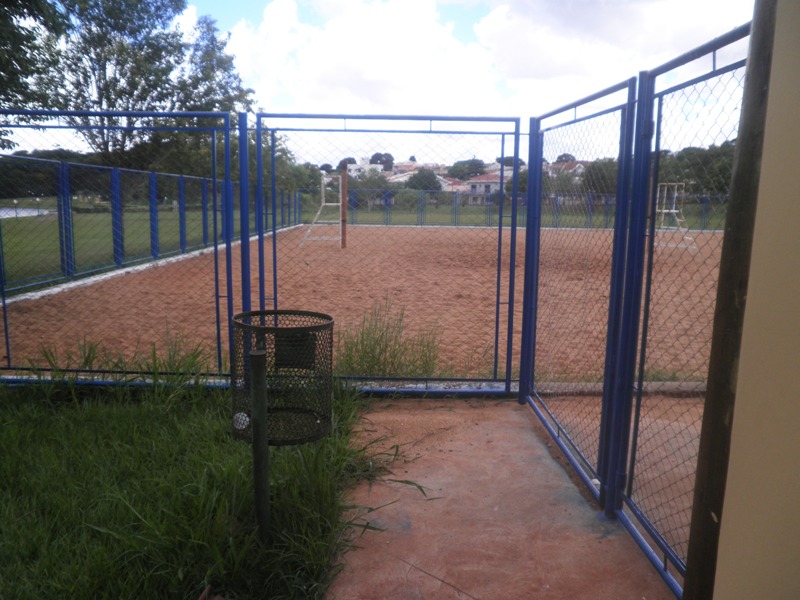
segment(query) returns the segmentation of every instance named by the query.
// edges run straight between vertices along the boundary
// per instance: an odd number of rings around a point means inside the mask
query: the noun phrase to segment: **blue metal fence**
[[[520,387],[520,401],[530,405],[548,428],[608,517],[619,517],[678,597],[685,568],[697,453],[726,200],[731,175],[745,65],[741,58],[720,66],[717,53],[748,37],[747,24],[656,69],[639,73],[635,103],[636,121],[621,129],[615,205],[605,213],[613,214],[614,236],[606,242],[613,250],[594,245],[591,252],[576,256],[575,249],[596,221],[597,204],[583,204],[572,191],[572,202],[565,203],[561,193],[548,192],[548,186],[574,183],[545,169],[533,173],[529,183],[530,221],[528,225]],[[546,159],[547,143],[571,163],[585,139],[599,140],[599,130],[614,108],[579,117],[576,110],[604,98],[606,91],[531,121],[530,164]],[[592,344],[592,314],[587,308],[601,304],[608,310],[603,350]],[[548,286],[559,277],[575,280],[572,295],[555,302],[546,296]],[[599,255],[611,258],[600,271],[605,286],[599,295],[593,264]],[[552,253],[565,253],[554,235],[570,236],[568,260],[554,261]],[[585,210],[572,220],[574,232],[547,230],[564,227],[570,211]],[[592,356],[604,356],[603,367],[580,360],[588,346]],[[620,120],[629,122],[633,115],[633,95],[629,92],[630,103],[620,112]],[[548,129],[548,119],[565,118],[566,122]],[[570,351],[554,352],[560,342],[574,346]],[[697,65],[700,59],[710,59],[711,69]],[[570,333],[570,326],[580,327],[582,335]],[[563,367],[558,358],[568,357]]]
[[[61,348],[59,367],[98,370],[64,350],[85,340],[103,342],[110,355],[125,356],[175,333],[209,343],[218,373],[226,373],[232,317],[238,310],[292,308],[334,311],[340,332],[357,323],[375,303],[396,301],[413,333],[441,335],[443,354],[429,373],[347,373],[370,387],[451,393],[461,390],[510,393],[519,367],[519,400],[530,405],[562,448],[607,517],[619,517],[678,596],[683,574],[718,261],[745,63],[741,59],[719,66],[717,52],[747,37],[747,25],[662,66],[530,121],[526,193],[520,192],[520,120],[503,118],[241,114],[236,125],[223,113],[136,114],[140,129],[195,135],[208,147],[203,174],[17,155],[0,156],[0,217],[0,267],[5,369],[17,372],[37,363],[42,346]],[[309,243],[321,192],[338,190],[331,178],[309,186],[306,166],[375,153],[383,157],[393,146],[420,157],[443,178],[445,166],[476,155],[498,156],[497,186],[433,190],[355,185],[346,196],[349,253]],[[3,128],[35,136],[35,129],[13,117],[40,117],[37,127],[50,134],[80,133],[59,118],[126,116],[5,110]],[[91,277],[151,267],[140,276],[105,279]],[[173,128],[145,124],[152,118],[175,120]],[[524,275],[524,300],[519,304],[515,278]],[[694,68],[703,57],[711,57],[712,68]],[[675,74],[689,65],[693,67],[683,80]],[[413,279],[422,268],[432,280]],[[517,230],[526,227],[518,249]],[[521,346],[515,329],[521,318]],[[447,285],[438,278],[454,273]],[[525,252],[524,274],[518,250]]]

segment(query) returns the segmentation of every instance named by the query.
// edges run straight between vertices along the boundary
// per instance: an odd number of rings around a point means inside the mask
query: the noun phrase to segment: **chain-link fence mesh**
[[[657,136],[654,156],[648,256],[642,338],[644,357],[636,401],[632,460],[627,493],[684,563],[689,535],[697,456],[710,349],[719,265],[723,236],[725,208],[731,177],[744,79],[744,65],[656,95]]]
[[[615,217],[618,158],[622,133],[622,110],[618,109],[543,131],[543,151],[546,162],[542,169],[541,231],[535,371],[536,387],[548,410],[592,472],[597,469],[603,377],[605,361]]]
[[[5,343],[2,365],[7,368],[50,368],[107,371],[133,370],[164,371],[185,368],[218,371],[224,367],[220,344],[227,339],[226,315],[229,311],[224,274],[225,254],[223,208],[224,163],[213,154],[224,156],[223,119],[173,118],[170,125],[156,129],[112,127],[105,131],[134,141],[122,152],[91,146],[85,130],[69,126],[69,117],[55,114],[30,126],[13,128],[13,146],[0,155],[0,247],[3,309],[2,332]],[[4,123],[20,124],[15,115],[4,115]],[[163,172],[167,163],[181,168],[175,172]]]
[[[291,197],[290,211],[299,216],[299,224],[277,233],[277,306],[282,309],[320,310],[333,316],[337,324],[336,371],[341,375],[375,378],[456,378],[495,379],[506,375],[511,279],[514,121],[459,123],[450,130],[440,124],[410,120],[379,124],[360,122],[349,131],[337,130],[338,122],[313,131],[314,124],[298,118],[289,124],[266,116],[263,124],[274,136],[277,153],[292,157],[292,169],[275,160],[276,199]],[[270,162],[265,158],[265,182],[271,178]],[[268,205],[273,194],[266,190]],[[373,130],[381,125],[390,131]]]

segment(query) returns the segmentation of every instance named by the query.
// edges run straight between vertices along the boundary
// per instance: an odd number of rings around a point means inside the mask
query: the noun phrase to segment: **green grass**
[[[431,377],[435,375],[439,357],[440,335],[439,328],[435,327],[428,331],[413,335],[407,333],[404,318],[404,310],[400,308],[395,310],[389,300],[380,303],[376,302],[359,322],[343,327],[338,333],[335,360],[335,371],[340,374],[355,374],[368,377]]]
[[[320,598],[335,573],[335,560],[347,547],[349,535],[366,509],[353,512],[344,501],[344,491],[356,481],[377,476],[380,460],[369,454],[370,445],[355,448],[349,439],[362,403],[356,393],[337,385],[334,402],[334,430],[331,436],[312,444],[271,449],[271,544],[262,545],[256,532],[250,445],[234,441],[230,433],[230,401],[225,391],[205,388],[196,372],[202,357],[177,353],[173,356],[143,358],[141,364],[172,371],[170,378],[158,377],[158,385],[107,387],[79,385],[74,381],[0,388],[0,570],[3,576],[1,596],[9,591],[16,598],[197,598],[207,586],[227,598]],[[87,344],[76,359],[101,367],[103,350]]]
[[[457,206],[454,212],[452,205],[443,205],[439,206],[425,205],[421,214],[415,206],[411,208],[396,206],[389,208],[387,221],[387,211],[382,207],[348,209],[348,223],[363,225],[436,226],[496,226],[498,222],[497,207],[475,206]],[[319,206],[312,203],[303,206],[301,217],[303,223],[311,223]],[[333,209],[326,208],[319,218],[325,220],[335,220],[339,214]],[[504,207],[504,225],[510,225],[510,207]],[[524,209],[520,209],[519,214],[519,224],[524,225]]]
[[[37,278],[56,277],[61,276],[61,260],[59,224],[54,214],[49,216],[0,219],[0,231],[2,235],[3,255],[7,287],[15,283]],[[113,266],[113,250],[112,221],[110,212],[95,213],[74,213],[72,217],[74,240],[74,254],[77,271],[85,270],[98,266]],[[150,214],[146,211],[132,211],[124,213],[124,261],[151,257]],[[170,211],[158,211],[159,253],[166,254],[180,251],[180,227],[178,214]],[[200,246],[203,240],[201,211],[186,211],[186,246]],[[209,216],[209,239],[213,239],[213,217]]]

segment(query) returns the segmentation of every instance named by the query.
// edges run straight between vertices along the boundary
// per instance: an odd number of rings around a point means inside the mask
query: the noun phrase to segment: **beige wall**
[[[743,333],[729,470],[723,513],[714,599],[800,599],[800,0],[778,0],[777,23],[750,278]]]

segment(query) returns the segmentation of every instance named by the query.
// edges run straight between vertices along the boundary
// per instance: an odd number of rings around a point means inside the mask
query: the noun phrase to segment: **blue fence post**
[[[273,288],[272,292],[273,302],[273,310],[277,310],[279,293],[278,270],[277,235],[276,210],[277,194],[276,155],[276,132],[274,129],[270,131],[270,188],[272,223],[272,262],[273,268],[272,272]]]
[[[208,246],[209,241],[208,230],[209,223],[208,214],[208,182],[206,178],[203,178],[201,182],[201,192],[202,222],[202,238],[203,246]]]
[[[633,388],[636,369],[646,234],[647,216],[649,206],[651,142],[654,134],[653,125],[654,78],[647,72],[642,72],[639,77],[638,109],[636,118],[628,242],[620,320],[615,350],[617,361],[609,419],[609,443],[601,499],[606,516],[613,518],[621,507],[625,483]]]
[[[266,295],[264,241],[264,216],[263,203],[264,199],[263,164],[262,123],[261,118],[257,118],[256,123],[256,185],[254,203],[255,201],[255,216],[256,230],[258,242],[257,247],[257,253],[259,280],[259,310],[265,311]]]
[[[159,255],[159,234],[158,211],[158,199],[157,176],[155,172],[149,173],[149,206],[150,228],[151,256],[155,261]]]
[[[604,219],[604,226],[606,229],[610,227],[609,226],[611,219],[611,202],[612,196],[609,194],[605,194],[604,197],[605,212]]]
[[[229,347],[229,356],[233,356],[233,331],[234,299],[232,246],[234,235],[234,212],[233,189],[231,155],[231,137],[232,123],[229,115],[225,115],[224,121],[225,125],[224,132],[224,180],[222,206],[223,228],[223,233],[226,249],[225,256],[226,276],[227,316]]]
[[[72,214],[69,165],[62,161],[58,173],[58,199],[57,197],[61,269],[64,276],[68,278],[73,276],[75,272],[74,237]]]
[[[511,393],[511,387],[513,346],[514,334],[513,328],[514,322],[516,264],[517,209],[516,198],[518,191],[518,166],[520,131],[520,121],[516,118],[514,136],[514,165],[512,173],[512,191],[510,235],[510,249],[508,282],[508,302],[506,364],[505,383],[505,393]],[[499,225],[502,231],[502,220]],[[500,196],[502,205],[502,190]],[[501,190],[503,184],[501,179]]]
[[[241,267],[242,310],[246,312],[251,310],[250,247],[249,220],[249,179],[247,113],[238,113],[239,168],[239,197],[240,219],[240,233],[241,247],[240,251]]]
[[[603,384],[603,403],[601,408],[597,466],[598,477],[601,483],[599,500],[602,506],[608,496],[616,494],[609,487],[609,481],[614,482],[613,473],[609,474],[609,465],[617,463],[609,457],[613,449],[614,417],[619,418],[619,413],[615,413],[620,392],[618,377],[621,359],[619,342],[623,313],[622,301],[626,283],[626,252],[628,244],[628,218],[631,202],[631,180],[633,172],[633,140],[636,111],[636,81],[633,77],[628,83],[628,98],[621,115],[616,196],[616,205],[612,251],[611,279],[610,284]],[[606,195],[606,223],[610,217],[609,203],[610,195]],[[609,502],[617,502],[615,496]],[[607,517],[612,514],[606,511]],[[623,463],[619,468],[625,468]]]
[[[0,221],[0,296],[3,319],[3,327],[6,367],[10,368],[12,364],[12,355],[10,341],[10,335],[8,314],[6,292],[6,276],[4,254],[4,245],[2,235],[2,225]]]
[[[389,198],[385,194],[382,199],[382,203],[384,212],[384,225],[391,225],[391,203]]]
[[[538,307],[541,224],[542,172],[543,142],[540,119],[531,118],[529,128],[529,158],[526,225],[525,232],[525,264],[523,293],[522,335],[520,361],[520,378],[518,402],[524,405],[535,390],[535,357],[537,313]],[[533,168],[533,165],[540,165],[539,169]]]
[[[187,246],[187,220],[186,209],[185,186],[185,179],[183,175],[180,175],[178,181],[178,200],[179,222],[179,234],[180,252],[185,254]]]
[[[701,230],[706,230],[709,226],[710,197],[707,195],[703,195],[701,199],[702,201],[702,205]]]
[[[119,168],[113,168],[111,172],[111,207],[113,250],[113,259],[116,266],[122,266],[124,262],[124,230],[123,209],[121,193],[121,178]]]

